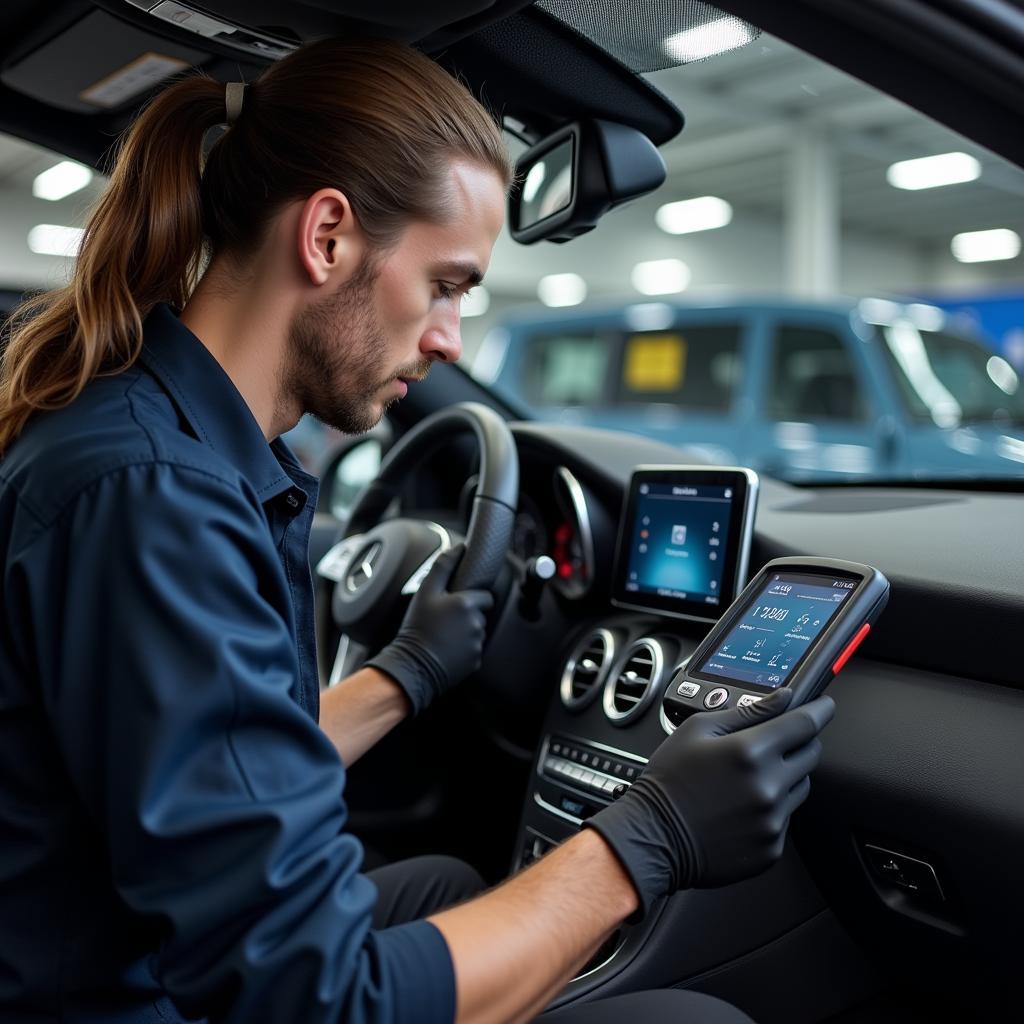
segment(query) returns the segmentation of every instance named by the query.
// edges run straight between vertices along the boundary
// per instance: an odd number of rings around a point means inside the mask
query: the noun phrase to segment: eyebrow
[[[476,286],[482,283],[483,275],[479,269],[474,263],[457,261],[439,265],[434,268],[434,273],[442,277],[459,280],[472,286]]]

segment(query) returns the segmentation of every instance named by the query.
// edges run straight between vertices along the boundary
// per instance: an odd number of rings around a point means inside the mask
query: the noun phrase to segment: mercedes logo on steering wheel
[[[360,552],[353,561],[352,566],[347,573],[345,579],[345,586],[349,593],[356,593],[365,587],[372,579],[384,545],[379,541],[375,541]]]

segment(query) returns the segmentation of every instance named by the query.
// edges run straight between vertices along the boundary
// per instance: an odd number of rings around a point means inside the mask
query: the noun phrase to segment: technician
[[[679,888],[724,884],[762,871],[780,855],[790,814],[805,798],[832,706],[827,697],[787,714],[788,690],[749,708],[697,716],[666,740],[637,784],[552,854],[488,894],[442,909],[474,887],[449,861],[425,859],[364,876],[360,843],[346,831],[345,765],[480,664],[489,593],[447,591],[458,554],[442,557],[411,604],[398,636],[369,665],[320,698],[314,654],[313,601],[306,549],[317,487],[278,438],[308,412],[346,432],[364,432],[436,362],[460,357],[459,300],[484,275],[502,219],[510,168],[497,127],[465,88],[427,57],[393,43],[327,41],[294,53],[246,88],[190,76],[160,94],[124,139],[109,186],[89,221],[70,284],[33,302],[7,345],[0,383],[0,1021],[125,1022],[469,1022],[526,1020],[537,1014],[615,927]],[[693,993],[665,992],[623,997],[550,1014],[551,1021],[650,1019],[702,1022],[747,1020],[728,1005]],[[212,128],[229,126],[201,161]]]

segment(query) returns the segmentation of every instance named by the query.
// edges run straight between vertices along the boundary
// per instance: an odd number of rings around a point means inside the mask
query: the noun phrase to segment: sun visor
[[[150,34],[100,11],[95,11],[4,68],[0,74],[0,80],[12,89],[60,109],[80,113],[106,113],[136,103],[161,82],[190,67],[200,65],[210,58],[208,54]]]

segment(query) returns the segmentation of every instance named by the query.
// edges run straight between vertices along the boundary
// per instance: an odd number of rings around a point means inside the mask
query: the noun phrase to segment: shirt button
[[[289,492],[286,496],[286,501],[287,505],[293,509],[299,507],[299,501],[294,493]]]

